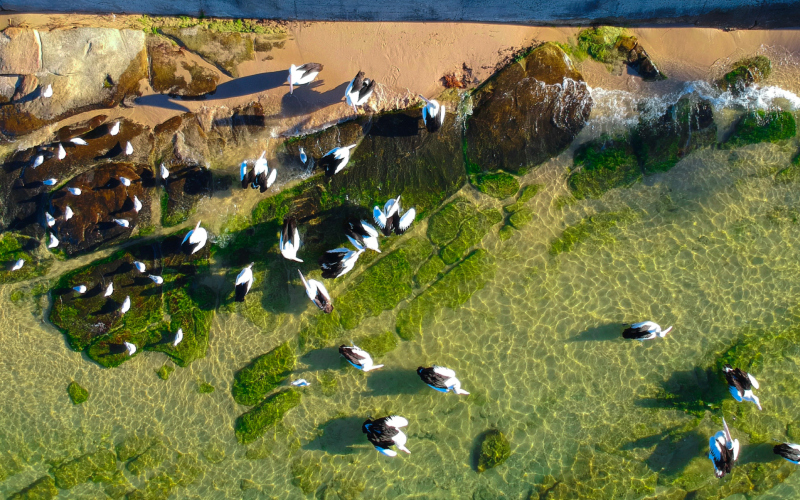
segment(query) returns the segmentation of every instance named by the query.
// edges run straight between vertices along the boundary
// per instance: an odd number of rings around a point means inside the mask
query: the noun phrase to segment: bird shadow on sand
[[[729,397],[728,386],[714,367],[697,367],[691,370],[673,372],[669,378],[662,382],[662,392],[657,397],[639,399],[635,404],[640,407],[647,408],[658,408],[671,409],[699,414],[711,409],[719,408],[724,400]]]
[[[599,326],[586,330],[573,337],[569,338],[567,342],[599,341],[613,341],[621,338],[622,325],[617,323],[612,323]]]
[[[411,395],[431,390],[420,379],[418,375],[414,370],[400,369],[389,369],[384,368],[367,373],[367,387],[369,388],[371,396],[404,395]]]
[[[276,71],[256,74],[238,78],[228,81],[217,86],[214,94],[206,97],[205,101],[211,101],[241,97],[271,90],[286,84],[288,92],[288,86],[287,82],[288,70]]]
[[[737,461],[739,465],[744,465],[750,463],[768,463],[774,460],[783,460],[783,458],[773,452],[773,450],[775,443],[761,443],[759,444],[752,444],[741,448],[740,456]],[[736,434],[733,430],[731,434]]]
[[[344,359],[338,351],[338,347],[330,347],[313,350],[302,356],[301,361],[309,366],[309,368],[303,371],[313,371],[336,370],[342,368]]]
[[[707,437],[699,433],[697,429],[693,429],[687,432],[677,432],[680,427],[678,426],[653,435],[640,438],[622,445],[619,449],[628,451],[643,448],[651,448],[655,446],[650,456],[643,461],[651,470],[666,475],[676,475],[682,472],[696,455],[696,451],[707,441]]]
[[[360,430],[365,418],[361,417],[352,416],[333,419],[323,424],[318,428],[321,432],[320,436],[302,447],[306,450],[323,451],[332,455],[345,455],[357,452],[359,446],[367,442],[364,433]]]
[[[151,94],[153,95],[148,95],[137,98],[134,102],[137,106],[147,106],[151,107],[183,112],[189,112],[189,109],[173,101],[171,97],[167,95],[157,94]]]

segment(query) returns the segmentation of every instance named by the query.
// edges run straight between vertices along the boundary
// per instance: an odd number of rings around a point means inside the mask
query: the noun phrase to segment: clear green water
[[[134,435],[160,437],[172,450],[197,456],[204,475],[194,484],[173,489],[173,498],[305,498],[291,478],[305,469],[324,498],[524,498],[549,474],[595,498],[671,498],[674,480],[709,486],[704,494],[723,492],[706,458],[707,440],[718,425],[709,415],[700,421],[685,412],[650,405],[671,378],[708,365],[747,329],[779,330],[795,323],[800,269],[800,223],[790,215],[800,209],[798,184],[776,184],[773,174],[788,165],[798,148],[796,139],[777,145],[763,144],[730,151],[708,149],[696,152],[666,174],[651,177],[632,188],[608,193],[604,198],[556,208],[555,200],[566,193],[562,173],[572,160],[569,152],[527,175],[522,182],[546,185],[529,205],[537,216],[528,226],[503,243],[493,230],[480,245],[499,259],[495,277],[458,310],[442,309],[421,338],[404,343],[383,358],[384,369],[364,375],[344,365],[333,347],[304,356],[293,377],[311,380],[300,405],[263,439],[246,448],[236,443],[232,423],[244,410],[229,395],[234,373],[256,356],[297,335],[302,318],[318,312],[309,306],[302,315],[289,315],[267,336],[242,316],[219,311],[214,320],[208,356],[162,381],[154,373],[167,359],[154,352],[107,371],[68,349],[62,335],[42,320],[42,312],[29,298],[12,305],[9,295],[21,285],[4,286],[0,294],[0,455],[17,458],[23,469],[0,484],[0,495],[9,495],[46,473],[50,462],[72,458]],[[633,209],[635,220],[556,258],[548,254],[549,243],[567,226],[594,212]],[[364,417],[398,413],[409,419],[409,455],[390,459],[376,453],[359,430]],[[786,363],[760,381],[765,418],[786,423],[800,400],[789,379],[800,358],[787,356]],[[476,437],[491,427],[503,430],[512,442],[512,455],[504,465],[479,475],[474,468]],[[415,367],[435,363],[455,369],[470,398],[437,393],[419,383]],[[666,339],[640,344],[619,339],[620,324],[647,319],[677,327]],[[395,312],[390,310],[349,332],[355,338],[393,328]],[[106,498],[103,484],[88,482],[60,494],[65,498]],[[747,436],[733,424],[734,434],[743,441],[742,463],[773,460],[761,447],[748,447]],[[91,391],[90,402],[73,408],[64,388],[73,379]],[[795,475],[767,494],[774,498],[793,498],[800,486]],[[600,104],[582,140],[599,132],[604,107]],[[157,473],[158,468],[138,477],[125,472],[133,490]],[[464,193],[481,205],[500,205],[465,188]],[[775,425],[771,439],[784,440],[785,424]],[[201,381],[217,387],[213,394],[198,394]],[[300,288],[292,296],[293,303],[308,304]],[[425,224],[417,224],[411,235],[424,235]],[[338,387],[325,387],[321,380],[334,378]]]

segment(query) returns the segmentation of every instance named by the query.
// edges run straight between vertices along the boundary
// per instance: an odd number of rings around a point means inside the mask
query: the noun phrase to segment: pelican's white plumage
[[[738,455],[740,447],[738,439],[733,439],[724,418],[722,418],[724,429],[718,432],[713,436],[709,440],[710,451],[708,457],[713,462],[716,477],[721,478],[730,473],[734,463],[738,459]]]
[[[279,248],[282,256],[288,260],[304,262],[296,256],[300,246],[300,237],[294,217],[286,217],[280,235]]]
[[[24,266],[25,260],[21,258],[15,262],[11,268],[11,271],[15,271],[20,269]]]
[[[426,105],[423,109],[422,113],[423,121],[429,133],[433,133],[437,132],[443,124],[446,111],[445,110],[445,106],[440,104],[437,100],[429,100],[421,95],[419,97],[425,101]]]
[[[372,225],[363,220],[352,219],[346,222],[345,233],[350,242],[358,249],[362,249],[367,248],[380,253],[379,243],[378,239],[379,233]]]
[[[48,227],[52,227],[56,223],[55,219],[49,212],[45,212],[45,215],[46,223]]]
[[[113,219],[115,223],[122,227],[128,228],[130,226],[130,222],[129,221],[124,219],[119,219],[115,218]]]
[[[43,181],[42,182],[44,185],[48,186],[52,186],[56,184],[57,184],[58,180],[55,178],[50,178]]]
[[[125,149],[125,154],[129,156],[134,152],[133,148],[130,142],[131,141],[127,141]]]
[[[75,138],[70,139],[70,143],[71,142],[74,144],[84,146],[88,145],[88,143],[83,139],[79,137],[75,137]]]
[[[182,248],[188,242],[187,253],[191,246],[191,250],[190,254],[194,254],[205,246],[208,237],[207,232],[204,228],[200,227],[201,221],[198,221],[195,228],[187,233],[181,244]]]
[[[365,77],[365,73],[360,70],[351,82],[346,89],[345,96],[347,104],[353,107],[355,113],[357,111],[357,107],[365,104],[373,94],[375,82],[370,79]]]
[[[243,302],[245,297],[250,290],[254,282],[254,278],[252,270],[253,263],[250,263],[249,265],[242,269],[235,279],[235,301],[239,302]]]
[[[140,201],[136,195],[134,195],[134,200],[133,198],[134,205],[134,209],[137,213],[141,210],[143,206],[141,201]]]
[[[351,153],[351,150],[357,146],[357,144],[353,144],[348,146],[340,147],[335,148],[329,151],[320,159],[319,164],[324,171],[326,176],[332,176],[344,169],[349,161]]]
[[[54,248],[58,246],[59,244],[59,239],[52,233],[50,233],[49,243],[47,244],[48,248]]]
[[[794,464],[800,464],[800,445],[795,444],[791,443],[783,443],[773,447],[773,452],[777,454],[786,460]]]
[[[137,349],[135,345],[129,342],[125,341],[124,344],[128,356],[132,356],[137,350]]]
[[[114,290],[113,282],[111,282],[107,287],[105,292],[103,296],[108,297],[112,295]]]
[[[394,415],[373,420],[371,418],[364,422],[362,426],[362,432],[367,434],[368,439],[379,452],[390,457],[394,457],[398,454],[390,447],[395,446],[402,451],[410,454],[410,452],[406,447],[407,437],[400,429],[408,425],[408,421],[403,417]]]
[[[753,393],[753,389],[758,389],[759,385],[754,376],[738,368],[733,368],[730,364],[726,364],[723,369],[729,388],[731,394],[737,402],[742,402],[746,401],[754,403],[762,411],[759,398]]]
[[[32,165],[32,168],[36,169],[39,166],[44,162],[44,155],[39,154],[41,155],[36,156]]]
[[[169,177],[169,171],[163,162],[160,166],[160,172],[161,178],[165,180]]]
[[[87,288],[85,285],[79,285],[72,287],[73,290],[80,294],[82,294],[86,292]]]
[[[52,85],[48,83],[48,85],[42,92],[42,97],[47,98],[48,98],[52,97],[53,93]]]
[[[429,368],[419,367],[417,372],[423,382],[435,390],[446,393],[452,390],[455,394],[464,395],[469,395],[469,392],[461,389],[461,383],[456,377],[455,370],[435,365]]]
[[[342,344],[339,349],[340,354],[354,367],[365,372],[381,368],[385,365],[375,365],[369,353],[354,345],[348,346]]]
[[[290,85],[290,93],[293,93],[293,87],[296,85],[302,85],[307,84],[314,80],[323,68],[322,64],[314,63],[307,63],[298,67],[293,64],[290,67],[287,80]]]
[[[408,229],[415,219],[416,215],[415,208],[411,208],[401,216],[402,210],[400,202],[400,195],[397,198],[388,200],[382,210],[378,205],[373,208],[373,219],[380,228],[385,236],[389,236],[393,233],[401,235]]]
[[[66,206],[65,209],[64,214],[65,220],[68,220],[72,218],[74,214],[72,210],[69,206]]]
[[[73,195],[77,196],[81,195],[82,191],[80,188],[77,188],[71,187],[66,189]]]
[[[62,144],[60,142],[58,145],[58,150],[57,154],[58,160],[63,160],[66,156],[66,152]]]
[[[275,181],[277,176],[277,169],[273,168],[270,173],[267,179],[267,185],[266,183],[267,188],[271,187]]]
[[[119,133],[120,129],[120,121],[116,121],[111,127],[109,132],[111,136],[115,136]]]
[[[172,343],[173,347],[177,347],[183,339],[183,333],[182,329],[179,328]]]
[[[129,296],[126,296],[126,297],[120,309],[120,315],[124,314],[129,310],[131,305],[131,301]]]
[[[306,154],[303,148],[301,146],[299,149],[299,153],[301,162],[305,165],[306,164],[308,159]]]
[[[123,176],[121,176],[120,175],[119,180],[124,186],[129,187],[131,184],[131,180]]]
[[[320,257],[319,261],[322,272],[322,277],[326,279],[333,279],[341,276],[352,270],[359,257],[364,249],[359,249],[355,251],[344,248],[337,248],[328,251]]]
[[[674,328],[671,326],[664,330],[657,323],[650,321],[645,321],[633,324],[628,328],[623,331],[623,337],[627,339],[634,339],[642,341],[653,339],[657,337],[663,338]]]
[[[141,273],[143,273],[146,271],[146,267],[145,264],[139,261],[135,261],[134,264],[135,268]]]
[[[298,268],[298,272],[305,288],[307,295],[312,302],[325,313],[331,313],[333,310],[332,300],[327,290],[321,282],[311,279],[307,280]]]
[[[163,284],[164,280],[163,277],[155,275],[148,275],[148,276],[154,283],[159,285]]]

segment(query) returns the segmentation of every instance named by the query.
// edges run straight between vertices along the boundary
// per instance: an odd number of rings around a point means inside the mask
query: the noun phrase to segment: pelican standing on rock
[[[134,151],[130,141],[127,141],[125,149],[125,154],[128,156],[130,156]]]
[[[48,227],[52,227],[55,225],[56,221],[54,217],[48,212],[45,212],[45,216],[46,224]]]
[[[70,139],[70,142],[74,144],[84,146],[88,145],[87,141],[79,137],[75,137],[75,138]]]
[[[326,279],[333,279],[341,276],[352,270],[360,255],[363,251],[363,248],[355,251],[344,248],[338,248],[328,251],[321,256],[319,262],[322,272],[322,277]]]
[[[183,339],[183,332],[181,328],[179,328],[172,343],[173,347],[177,347]]]
[[[139,261],[136,261],[133,263],[135,268],[141,273],[143,273],[146,271],[146,267],[145,264]]]
[[[59,244],[59,239],[52,233],[50,233],[50,237],[49,242],[47,246],[49,248],[54,248],[58,246]]]
[[[307,84],[314,80],[318,74],[322,71],[323,65],[316,63],[307,63],[298,67],[292,64],[289,70],[289,74],[287,80],[290,85],[290,94],[294,93],[292,88],[296,85],[300,85]]]
[[[44,156],[40,154],[41,155],[36,156],[32,165],[32,168],[35,169],[39,166],[44,162]]]
[[[120,183],[125,186],[128,187],[131,185],[131,180],[126,177],[122,176],[120,176],[119,179]]]
[[[114,218],[113,221],[117,224],[122,227],[127,228],[130,226],[130,222],[129,221],[124,219],[120,219]]]
[[[328,177],[332,176],[344,169],[349,161],[351,149],[356,147],[356,144],[348,146],[335,148],[329,151],[320,159],[319,163]]]
[[[125,340],[124,345],[128,356],[133,356],[137,350],[137,349],[135,345],[126,341]]]
[[[243,269],[237,276],[235,283],[235,302],[243,302],[246,295],[250,290],[254,282],[254,277],[252,271],[252,267],[255,263],[251,263]]]
[[[86,292],[87,288],[85,285],[79,285],[72,287],[73,290],[80,294],[82,294]]]
[[[57,154],[58,160],[63,160],[66,156],[66,152],[62,144],[60,142],[58,145],[58,150]]]
[[[131,301],[129,296],[126,296],[126,297],[120,309],[120,314],[123,315],[129,310],[131,305]]]
[[[456,377],[455,372],[451,369],[435,365],[432,367],[426,368],[422,367],[418,367],[417,372],[423,382],[435,390],[446,393],[452,390],[455,394],[464,395],[469,395],[469,392],[462,390],[460,382]]]
[[[80,188],[77,188],[71,187],[66,189],[73,195],[77,196],[81,195],[82,191]]]
[[[721,478],[730,473],[734,463],[737,460],[739,451],[739,441],[733,439],[724,418],[723,423],[724,429],[718,432],[709,439],[710,449],[708,457],[713,462],[716,477]]]
[[[379,234],[375,228],[364,220],[351,219],[347,221],[345,228],[345,233],[347,237],[354,246],[359,249],[367,248],[380,253],[378,238]]]
[[[115,136],[119,133],[120,129],[120,121],[116,121],[111,127],[109,132],[111,136]]]
[[[134,207],[134,211],[137,213],[142,209],[143,205],[136,195],[135,195],[133,199]]]
[[[162,285],[164,281],[163,277],[155,275],[148,275],[148,276],[154,283],[158,285]]]
[[[188,254],[191,255],[199,251],[205,246],[208,236],[207,232],[204,228],[200,227],[201,221],[198,221],[195,228],[187,233],[181,244],[182,249]]]
[[[332,312],[334,308],[331,298],[327,290],[321,282],[311,279],[307,280],[298,268],[298,272],[305,288],[308,297],[319,309],[328,314]]]
[[[300,246],[300,238],[295,217],[286,217],[284,220],[280,236],[279,248],[282,255],[285,259],[300,262],[304,262],[300,259],[296,257]]]
[[[791,443],[785,443],[774,446],[773,452],[778,455],[790,462],[796,464],[800,464],[800,445],[795,444]]]
[[[42,92],[42,97],[47,98],[48,98],[52,97],[53,93],[52,85],[48,83],[48,85]]]
[[[58,180],[55,178],[50,178],[43,181],[42,182],[44,185],[48,186],[52,186],[56,184],[57,184]]]
[[[723,369],[729,387],[729,391],[737,402],[749,401],[754,403],[762,411],[759,398],[753,394],[752,389],[758,389],[759,385],[755,377],[744,371],[738,368],[733,368],[727,363]]]
[[[74,214],[72,210],[69,206],[66,206],[64,213],[65,220],[68,220],[72,218]]]
[[[104,292],[104,297],[108,297],[112,295],[114,290],[113,282],[111,282],[106,289],[105,294]]]
[[[393,232],[398,235],[402,235],[410,226],[414,221],[416,214],[415,208],[409,209],[406,213],[401,216],[400,195],[397,198],[388,200],[382,211],[378,205],[373,208],[373,219],[380,228],[385,236],[390,236]]]
[[[425,101],[427,105],[423,108],[422,115],[423,121],[429,133],[434,133],[438,131],[443,124],[445,115],[445,106],[440,104],[437,100],[429,100],[420,94],[419,97]]]
[[[160,166],[160,172],[162,180],[166,180],[169,176],[169,171],[163,162]]]
[[[25,260],[20,258],[13,265],[10,270],[12,271],[16,271],[20,269],[24,266]]]
[[[400,429],[408,425],[408,420],[403,417],[392,415],[392,416],[380,418],[375,420],[367,419],[362,426],[362,432],[366,434],[368,439],[378,451],[384,455],[394,458],[397,454],[390,446],[395,446],[400,450],[410,455],[410,451],[406,448],[407,437]]]
[[[369,100],[374,90],[375,81],[365,77],[365,73],[360,70],[347,87],[345,94],[347,104],[353,107],[354,110],[357,114],[357,106],[362,106]]]
[[[660,325],[651,321],[646,321],[644,322],[636,323],[631,325],[622,332],[622,336],[627,339],[633,339],[641,341],[653,339],[657,337],[664,338],[673,329],[672,325],[665,330],[661,329]]]
[[[365,351],[355,345],[347,346],[343,344],[339,348],[340,354],[354,367],[365,372],[381,368],[385,365],[374,365],[371,356]]]

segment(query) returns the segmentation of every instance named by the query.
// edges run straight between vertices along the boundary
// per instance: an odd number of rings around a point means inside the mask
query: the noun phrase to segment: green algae
[[[165,363],[160,369],[156,371],[159,378],[163,380],[168,380],[171,374],[175,370],[174,366]]]
[[[211,443],[204,447],[201,453],[203,457],[210,463],[215,464],[221,463],[226,457],[225,450],[221,447],[213,443]]]
[[[471,248],[480,242],[493,226],[503,220],[502,214],[497,209],[491,209],[477,212],[476,215],[461,222],[457,236],[441,250],[440,255],[443,261],[449,265],[454,263],[461,259],[468,251]]]
[[[10,477],[17,474],[23,470],[23,465],[18,457],[13,454],[0,454],[0,484]]]
[[[162,472],[146,481],[144,488],[135,490],[126,496],[126,500],[166,500],[170,495],[172,491],[177,485],[166,473]]]
[[[301,396],[300,392],[292,389],[286,389],[270,396],[249,411],[239,416],[235,424],[235,433],[239,444],[248,444],[259,438],[271,426],[282,420],[286,412],[300,404]]]
[[[485,433],[481,442],[477,470],[482,472],[498,466],[504,463],[509,457],[511,453],[510,443],[503,433],[498,430],[492,430]]]
[[[767,111],[761,110],[746,112],[737,123],[732,134],[721,146],[727,149],[764,142],[774,143],[794,137],[796,133],[796,123],[794,115],[790,112],[778,110]]]
[[[161,465],[170,456],[171,452],[163,442],[159,440],[154,440],[150,446],[126,464],[126,468],[134,475],[140,475],[149,470],[154,469]]]
[[[771,65],[771,61],[766,56],[756,56],[751,58],[746,58],[736,62],[733,69],[722,77],[718,84],[724,90],[729,90],[740,91],[754,83],[758,83],[766,79],[770,76],[772,70]]]
[[[369,353],[374,357],[380,357],[390,352],[396,348],[398,344],[397,336],[392,331],[385,331],[385,332],[362,338],[357,341],[357,345]]]
[[[509,225],[505,225],[501,227],[498,233],[498,236],[501,241],[505,241],[509,239],[513,235],[516,230],[515,226]]]
[[[9,500],[50,500],[58,496],[59,492],[54,483],[54,479],[46,475],[33,482],[22,490],[9,496]]]
[[[313,493],[322,485],[322,468],[319,460],[307,459],[298,459],[293,462],[291,466],[292,480],[292,484],[300,489],[306,495]]]
[[[296,365],[296,359],[293,348],[286,342],[271,351],[256,358],[248,365],[236,373],[232,389],[233,398],[237,403],[248,406],[252,406],[262,401],[267,394],[287,378]]]
[[[619,225],[622,225],[633,220],[636,216],[634,212],[630,209],[620,211],[600,213],[583,219],[579,222],[566,228],[559,237],[553,240],[550,245],[549,253],[555,257],[561,253],[569,252],[585,242],[592,240],[607,241],[612,240],[609,236],[610,231]]]
[[[51,471],[55,479],[55,484],[60,489],[70,489],[80,484],[93,480],[93,481],[102,480],[113,475],[117,469],[116,466],[116,457],[114,453],[109,450],[99,450],[95,452],[86,454],[78,458],[54,467]]]
[[[421,265],[414,277],[417,286],[423,286],[433,281],[444,269],[446,265],[439,255],[432,255],[426,262]]]
[[[72,381],[68,386],[67,390],[68,394],[74,405],[79,405],[88,400],[89,396],[89,392],[84,388],[74,381]]]
[[[13,283],[44,275],[52,263],[52,259],[42,259],[33,256],[32,252],[38,247],[39,242],[30,237],[10,232],[5,232],[0,237],[0,272],[0,284]],[[20,258],[25,261],[22,268],[11,272],[11,268]]]
[[[621,57],[617,48],[617,42],[620,37],[627,36],[628,31],[624,28],[609,26],[600,26],[593,28],[585,29],[579,32],[577,36],[577,47],[579,51],[586,54],[593,59],[597,61],[609,64],[619,60]]]
[[[458,233],[461,221],[467,218],[474,217],[478,212],[477,207],[464,198],[457,198],[447,204],[429,218],[428,224],[427,235],[431,242],[438,246],[443,246],[454,239]]]
[[[526,203],[535,197],[545,186],[541,184],[531,184],[523,187],[517,200],[518,203]]]
[[[106,495],[113,500],[119,500],[125,497],[126,494],[134,489],[121,470],[118,470],[110,479],[104,487],[103,490]]]
[[[519,190],[519,182],[513,175],[500,171],[501,172],[484,173],[471,177],[472,184],[481,192],[495,198],[504,199],[511,197]]]
[[[493,275],[495,268],[494,259],[485,251],[480,249],[473,252],[461,262],[455,266],[439,280],[434,283],[421,294],[410,301],[397,315],[396,328],[399,337],[404,340],[411,340],[417,335],[422,333],[422,328],[430,322],[435,312],[445,307],[456,309],[470,298],[476,291],[480,290]]]
[[[197,386],[197,392],[200,394],[210,394],[214,392],[215,391],[215,387],[211,384],[207,382],[200,382]]]
[[[517,211],[510,216],[509,222],[513,227],[517,229],[521,229],[533,220],[533,213],[528,209],[524,208]]]
[[[313,349],[327,346],[332,341],[340,337],[344,332],[341,323],[338,310],[334,310],[331,314],[327,314],[312,316],[308,321],[301,329],[298,338],[299,350],[303,352]]]
[[[576,199],[597,198],[609,190],[620,187],[627,187],[642,179],[642,175],[632,148],[627,137],[613,137],[603,136],[580,147],[574,155],[574,169],[567,182],[572,194]]]
[[[118,461],[125,462],[141,454],[155,442],[151,439],[136,435],[129,435],[114,446]]]

